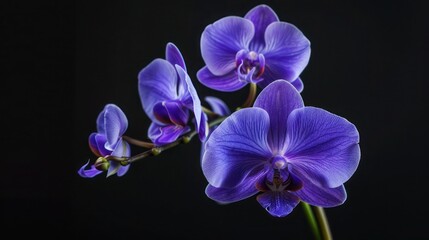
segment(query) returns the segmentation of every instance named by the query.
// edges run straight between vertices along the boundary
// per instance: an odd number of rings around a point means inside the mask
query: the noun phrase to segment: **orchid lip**
[[[267,187],[272,191],[277,192],[282,192],[286,190],[288,190],[288,188],[291,184],[292,180],[290,177],[290,175],[288,172],[284,172],[282,175],[278,169],[274,169],[274,174],[272,180],[267,179],[266,182]]]
[[[265,57],[261,54],[254,51],[250,51],[242,49],[236,55],[236,61],[237,75],[239,76],[239,80],[251,83],[255,83],[259,82],[263,80],[262,76],[265,70]]]

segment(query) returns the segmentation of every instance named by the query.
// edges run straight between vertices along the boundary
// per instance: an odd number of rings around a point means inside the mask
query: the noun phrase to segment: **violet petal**
[[[278,17],[271,7],[265,4],[261,4],[251,9],[247,14],[246,14],[244,18],[248,19],[253,22],[255,29],[255,35],[252,40],[250,44],[250,49],[255,50],[253,51],[259,52],[265,45],[265,41],[264,36],[267,26],[273,22],[279,21]]]
[[[131,153],[130,150],[131,149],[129,143],[125,141],[121,138],[120,138],[116,145],[114,150],[111,154],[112,156],[121,157],[129,157]]]
[[[287,128],[287,120],[289,115],[294,109],[301,108],[304,106],[301,96],[295,88],[288,82],[284,80],[276,80],[261,91],[254,103],[254,107],[259,107],[264,109],[268,112],[270,120],[270,129],[268,137],[268,141],[274,153],[281,154],[284,152]]]
[[[88,162],[79,169],[78,172],[79,175],[84,178],[91,178],[101,173],[103,172],[99,170],[94,167],[94,165],[91,165],[90,169],[84,169],[88,166],[89,162],[89,159]]]
[[[177,64],[183,68],[186,72],[186,67],[185,62],[181,53],[175,44],[169,42],[166,47],[166,60],[172,64],[174,66]]]
[[[284,79],[290,81],[296,80],[301,73],[308,64],[310,56],[310,43],[309,41],[298,28],[291,24],[283,22],[274,22],[268,26],[265,33],[266,47],[262,53],[265,57],[266,63],[266,71],[270,71],[274,79]]]
[[[151,124],[148,131],[148,136],[151,140],[156,146],[160,146],[173,142],[179,138],[182,135],[190,131],[190,129],[187,125],[186,127],[175,125],[159,125],[155,123],[151,123]]]
[[[266,172],[270,165],[266,163],[272,155],[266,138],[269,130],[269,118],[267,113],[263,109],[255,108],[245,108],[234,113],[226,119],[211,133],[210,137],[205,144],[205,150],[202,161],[202,169],[205,176],[210,184],[215,187],[221,187],[230,188],[235,187],[254,175],[262,172]]]
[[[338,206],[342,204],[346,201],[347,195],[345,190],[344,185],[334,188],[326,188],[317,186],[313,184],[309,181],[306,181],[302,188],[294,193],[297,196],[303,201],[311,205],[322,207],[333,207]]]
[[[118,140],[118,138],[122,136],[125,132],[128,126],[128,121],[125,115],[121,109],[115,105],[113,104],[108,104],[105,108],[105,112],[104,116],[105,120],[104,122],[105,126],[105,133],[107,141],[106,146],[105,144],[106,149],[111,150],[113,150],[113,148],[116,144]]]
[[[257,196],[257,200],[263,208],[267,210],[272,216],[279,217],[283,217],[291,213],[293,209],[297,206],[299,202],[299,198],[290,193],[286,191],[276,192],[271,191],[267,191]]]
[[[101,157],[102,157],[101,153],[100,153],[96,139],[96,135],[99,133],[91,133],[88,139],[89,146],[91,150],[96,156]]]
[[[333,188],[341,185],[350,178],[357,168],[360,159],[359,134],[355,126],[345,119],[320,108],[310,107],[303,108],[294,110],[290,115],[287,124],[287,147],[285,155],[296,171],[305,176],[313,182],[325,187]]]
[[[252,22],[241,17],[229,16],[230,17],[225,17],[207,26],[203,32],[201,38],[201,54],[209,70],[215,75],[219,76],[227,74],[236,67],[235,57],[237,52],[243,49],[247,49],[249,43],[253,37],[254,33],[254,28]]]
[[[163,59],[155,59],[149,64],[141,70],[138,76],[138,89],[140,97],[141,102],[144,110],[147,116],[153,121],[159,123],[153,114],[153,107],[156,103],[169,100],[175,100],[178,98],[177,93],[177,73],[174,67],[167,61]]]
[[[106,144],[107,144],[107,140],[105,136],[106,135],[100,134],[96,134],[94,140],[95,138],[95,142],[97,145],[98,150],[102,157],[103,156],[110,155],[112,151],[105,148]]]
[[[291,83],[297,90],[297,91],[301,93],[303,91],[304,87],[303,81],[302,81],[300,77],[298,77],[298,78],[291,82]]]
[[[178,102],[174,101],[170,101],[166,102],[163,102],[163,104],[168,114],[169,118],[173,124],[178,125],[184,126],[186,125],[189,118],[189,115],[188,110],[185,109],[181,106],[180,106]]]
[[[252,196],[259,192],[254,183],[258,180],[256,179],[253,181],[246,181],[239,185],[233,188],[216,188],[209,184],[206,188],[205,192],[208,197],[213,200],[217,202],[222,204],[226,204],[243,200]],[[256,177],[263,177],[263,175],[259,175]]]
[[[200,141],[202,137],[203,139],[207,136],[208,132],[205,132],[206,127],[205,127],[206,122],[201,122],[202,120],[207,121],[207,119],[202,119],[202,115],[201,102],[199,98],[196,90],[192,83],[192,82],[189,76],[185,71],[185,70],[178,65],[176,65],[176,68],[179,75],[179,77],[182,81],[185,80],[187,88],[187,92],[189,93],[190,97],[192,100],[192,106],[186,106],[191,110],[193,111],[195,120],[196,122],[196,128],[200,136]],[[200,127],[201,125],[205,126],[201,128]]]
[[[241,81],[239,81],[237,74],[238,73],[234,70],[226,74],[221,76],[217,76],[212,74],[207,67],[204,67],[197,72],[197,77],[200,82],[204,85],[210,88],[220,91],[227,92],[231,92],[236,91],[242,88],[247,85],[247,82]]]
[[[207,96],[206,98],[205,96],[205,101],[209,104],[212,111],[217,114],[221,116],[227,116],[231,114],[231,112],[227,105],[224,101],[219,98],[211,96]]]

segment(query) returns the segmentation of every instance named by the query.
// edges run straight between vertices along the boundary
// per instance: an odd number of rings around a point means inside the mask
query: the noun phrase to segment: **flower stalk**
[[[187,143],[191,141],[195,135],[199,133],[195,130],[188,134],[185,135],[173,142],[162,146],[155,146],[155,145],[126,136],[123,137],[125,141],[132,140],[128,142],[137,146],[143,146],[147,148],[150,146],[152,147],[148,150],[128,158],[111,156],[106,157],[106,159],[114,161],[120,162],[122,166],[125,166],[147,157],[152,156],[156,156],[167,150],[175,147],[182,143]],[[226,117],[219,117],[208,123],[209,128],[210,128],[221,123]]]
[[[152,148],[156,146],[153,143],[149,142],[147,142],[135,139],[128,136],[122,136],[122,138],[126,141],[131,144],[145,148]]]
[[[307,220],[313,233],[315,240],[322,240],[318,224],[315,216],[311,207],[308,203],[302,202],[301,202],[304,212],[307,218]]]
[[[320,227],[322,236],[323,236],[323,240],[332,240],[332,236],[329,225],[328,220],[325,213],[324,209],[322,207],[314,206],[313,208],[318,222]]]
[[[257,86],[256,83],[250,83],[249,93],[247,98],[243,104],[242,104],[241,108],[246,108],[252,106],[254,101],[256,97],[257,90]]]

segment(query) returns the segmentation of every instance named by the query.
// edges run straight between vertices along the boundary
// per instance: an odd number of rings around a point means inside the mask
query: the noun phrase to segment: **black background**
[[[127,135],[145,140],[149,120],[142,111],[137,89],[137,73],[156,57],[164,58],[166,42],[174,42],[183,54],[191,77],[202,99],[209,95],[221,97],[233,108],[246,99],[246,89],[233,93],[221,93],[206,88],[196,80],[195,74],[204,64],[200,55],[199,38],[205,26],[225,16],[232,15],[242,16],[259,3],[267,3],[275,10],[281,20],[295,24],[311,40],[312,52],[309,64],[301,75],[305,85],[302,95],[306,104],[323,108],[346,118],[355,124],[360,132],[362,157],[356,174],[345,184],[348,194],[347,202],[339,207],[326,209],[334,239],[422,239],[427,236],[428,197],[427,121],[425,117],[428,108],[427,81],[428,28],[427,9],[422,1],[233,1],[113,1],[109,2],[81,1],[4,1],[0,4],[1,38],[1,109],[2,115],[1,200],[2,234],[26,235],[72,239],[154,239],[167,237],[191,239],[243,239],[256,236],[273,239],[311,239],[311,232],[299,206],[286,218],[273,218],[262,209],[254,198],[224,206],[218,205],[204,195],[206,183],[199,165],[200,144],[195,138],[191,143],[133,164],[126,176],[105,178],[104,174],[91,179],[82,179],[76,172],[88,159],[95,160],[87,145],[87,138],[95,129],[95,119],[106,103],[114,103],[123,109],[129,120]]]

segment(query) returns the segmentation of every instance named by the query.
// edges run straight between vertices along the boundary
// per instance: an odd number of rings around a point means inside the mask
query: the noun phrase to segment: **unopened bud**
[[[163,151],[159,148],[156,147],[151,149],[153,155],[156,156],[158,155]]]
[[[192,140],[191,139],[189,136],[183,136],[183,143],[187,144],[188,143]]]
[[[95,168],[101,171],[107,171],[110,166],[110,164],[108,160],[107,159],[103,157],[99,157],[95,162],[94,166],[97,167]]]

